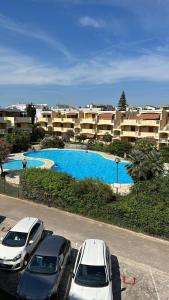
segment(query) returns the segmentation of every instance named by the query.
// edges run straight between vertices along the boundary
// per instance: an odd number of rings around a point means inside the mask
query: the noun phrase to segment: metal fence
[[[0,192],[1,194],[5,194],[11,196],[20,198],[22,195],[22,193],[20,185],[9,184],[5,179],[6,178],[0,178]]]

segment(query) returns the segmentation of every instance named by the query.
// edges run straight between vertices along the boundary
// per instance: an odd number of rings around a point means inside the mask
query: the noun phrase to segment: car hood
[[[37,297],[38,299],[42,299],[48,296],[52,291],[54,286],[57,281],[58,277],[58,274],[47,275],[43,274],[32,273],[27,270],[23,273],[18,286],[17,293],[20,297],[24,297],[26,298],[33,299]]]
[[[11,260],[13,259],[23,251],[24,247],[11,247],[5,246],[1,244],[0,245],[0,259],[5,260]]]
[[[70,288],[69,298],[67,299],[74,300],[109,300],[113,300],[112,289],[111,285],[105,287],[99,288],[94,288],[82,286],[72,283],[71,290]]]

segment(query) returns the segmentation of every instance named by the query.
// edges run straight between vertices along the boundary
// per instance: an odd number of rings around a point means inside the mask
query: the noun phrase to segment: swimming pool
[[[5,169],[12,170],[18,170],[22,169],[22,160],[12,160],[8,161],[9,162],[3,164],[3,168]],[[38,160],[27,160],[27,168],[35,167],[39,167],[45,164],[43,163],[45,162]]]
[[[110,184],[117,182],[116,177],[116,162],[105,158],[101,155],[96,153],[88,152],[84,150],[42,150],[34,152],[28,152],[24,154],[28,157],[41,158],[53,160],[57,166],[56,170],[67,173],[73,176],[78,179],[83,179],[87,177],[98,178],[103,182]],[[128,175],[125,167],[126,163],[124,162],[120,162],[118,168],[118,183],[123,184],[127,184],[132,183],[132,178]]]

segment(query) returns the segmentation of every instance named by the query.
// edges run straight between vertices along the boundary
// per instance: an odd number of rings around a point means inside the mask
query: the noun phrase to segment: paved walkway
[[[122,262],[127,262],[133,265],[137,265],[144,269],[151,268],[165,275],[169,275],[169,242],[144,235],[136,233],[107,224],[76,215],[65,212],[54,208],[50,208],[39,204],[9,197],[4,195],[0,195],[0,214],[6,216],[11,219],[16,221],[25,216],[35,216],[43,219],[47,228],[65,236],[71,240],[74,246],[78,246],[81,242],[87,238],[97,238],[104,239],[110,247],[112,254],[117,255]]]

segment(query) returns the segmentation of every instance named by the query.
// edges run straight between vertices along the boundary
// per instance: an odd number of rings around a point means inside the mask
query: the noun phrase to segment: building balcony
[[[75,120],[77,119],[71,118],[65,118],[61,117],[59,118],[54,118],[52,119],[52,123],[75,123]]]
[[[136,119],[124,119],[121,124],[121,126],[125,125],[134,126],[138,126],[137,121]]]
[[[101,130],[99,129],[96,131],[97,135],[103,135],[108,134],[112,135],[112,131],[110,130]]]
[[[114,123],[114,120],[109,120],[99,119],[97,122],[98,125],[112,125],[113,127]]]
[[[159,128],[160,124],[160,120],[138,120],[137,122],[138,126],[158,126]]]
[[[14,123],[29,123],[30,125],[31,121],[31,118],[29,117],[15,117],[14,121],[16,122]]]
[[[121,131],[121,136],[132,137],[138,137],[138,132],[136,131]]]
[[[63,132],[72,131],[74,132],[74,128],[64,127],[53,127],[53,131]]]
[[[138,137],[141,138],[151,138],[158,139],[159,138],[159,134],[156,132],[138,132]]]
[[[93,118],[82,118],[84,119],[80,119],[80,124],[96,124],[96,119],[95,118],[91,119]]]
[[[38,122],[43,123],[48,123],[49,119],[50,118],[40,117],[38,120]]]
[[[82,134],[96,134],[96,130],[94,129],[90,129],[84,128],[86,129],[82,128],[80,132]]]
[[[159,143],[168,143],[169,139],[168,141],[168,138],[159,138]]]

